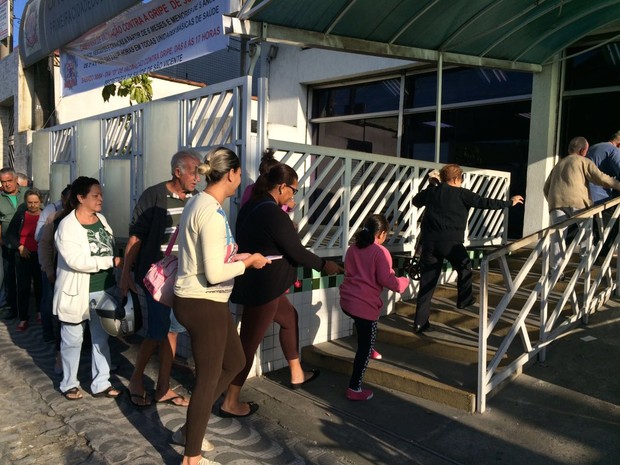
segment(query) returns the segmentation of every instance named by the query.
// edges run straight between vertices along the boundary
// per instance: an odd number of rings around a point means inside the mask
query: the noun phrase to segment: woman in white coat
[[[108,342],[108,334],[103,329],[95,311],[98,301],[116,284],[112,268],[121,266],[121,259],[114,256],[114,242],[113,233],[105,218],[101,213],[103,198],[100,184],[96,179],[81,176],[72,183],[67,207],[68,213],[59,223],[55,238],[58,255],[57,275],[53,300],[53,309],[61,324],[61,356],[63,371],[63,377],[59,388],[67,400],[78,400],[83,398],[77,377],[85,325],[88,320],[92,343],[92,374],[91,391],[95,397],[117,397],[121,392],[113,387],[109,381],[110,363],[110,354]]]

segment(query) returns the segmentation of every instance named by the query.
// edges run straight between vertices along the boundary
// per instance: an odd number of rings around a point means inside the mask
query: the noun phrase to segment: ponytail
[[[388,232],[389,224],[384,216],[379,214],[370,215],[364,222],[362,229],[354,235],[353,240],[356,246],[361,249],[367,247],[375,242],[376,236],[383,232]]]

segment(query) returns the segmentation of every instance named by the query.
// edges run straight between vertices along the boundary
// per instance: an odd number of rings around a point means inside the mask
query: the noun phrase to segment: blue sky
[[[19,20],[23,12],[24,7],[27,1],[28,0],[14,0],[14,15],[16,19],[13,25],[14,29],[13,33],[14,35],[13,42],[15,46],[18,43],[19,33]]]

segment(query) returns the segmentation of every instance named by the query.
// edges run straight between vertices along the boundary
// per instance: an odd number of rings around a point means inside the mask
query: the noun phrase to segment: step
[[[364,382],[403,392],[468,412],[473,412],[475,408],[477,372],[475,364],[466,363],[438,358],[397,346],[386,344],[377,347],[383,355],[383,360],[370,360],[364,376]],[[319,367],[344,374],[350,374],[355,353],[356,341],[354,335],[346,338],[305,347],[302,351],[303,361]]]
[[[453,360],[464,363],[475,364],[478,358],[478,333],[470,329],[444,322],[432,321],[431,329],[422,335],[417,335],[412,331],[413,325],[413,319],[396,313],[379,318],[376,340],[378,348],[384,343],[412,350],[416,355],[423,354]],[[497,348],[490,345],[487,353],[489,357],[493,356]]]

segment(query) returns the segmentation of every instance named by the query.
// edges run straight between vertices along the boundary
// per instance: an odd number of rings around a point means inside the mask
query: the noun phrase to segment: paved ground
[[[489,401],[486,414],[468,414],[391,391],[375,388],[375,398],[365,403],[351,403],[343,397],[346,376],[325,372],[304,390],[291,391],[285,387],[286,373],[280,372],[249,381],[243,395],[261,405],[257,415],[241,420],[211,417],[207,436],[217,448],[206,456],[225,464],[315,464],[320,465],[421,464],[425,465],[474,464],[620,464],[620,307],[612,302],[611,308],[594,315],[587,327],[580,327],[550,349],[546,362],[536,364]],[[0,398],[0,465],[44,464],[49,465],[180,464],[182,447],[171,444],[170,434],[184,422],[185,409],[162,404],[136,411],[125,394],[117,400],[92,398],[88,394],[79,402],[67,402],[58,391],[59,376],[54,373],[54,348],[41,342],[40,328],[34,325],[25,333],[15,333],[15,321],[0,323],[0,379],[4,393]],[[133,367],[137,345],[114,340],[114,360],[119,366],[114,383],[126,386]],[[181,392],[191,391],[191,371],[176,369],[173,376]],[[90,365],[86,354],[80,375],[84,387],[89,385]],[[147,372],[153,377],[155,364]]]

